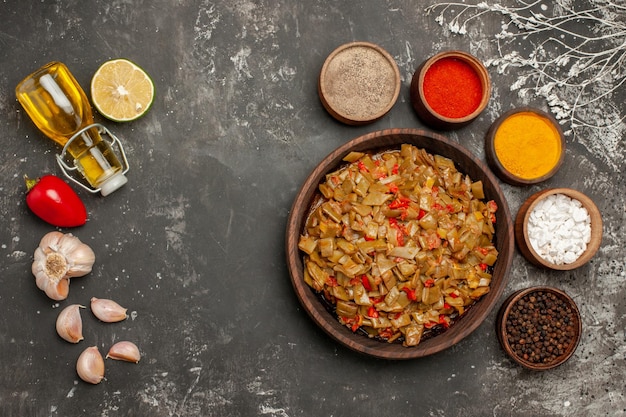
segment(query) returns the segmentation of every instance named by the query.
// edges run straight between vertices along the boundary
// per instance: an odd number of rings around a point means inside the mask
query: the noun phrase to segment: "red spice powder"
[[[467,116],[476,110],[480,104],[483,92],[481,81],[476,71],[466,61],[451,57],[445,57],[433,63],[427,71],[424,77],[423,89],[426,101],[435,112],[445,117],[452,118],[461,118]]]

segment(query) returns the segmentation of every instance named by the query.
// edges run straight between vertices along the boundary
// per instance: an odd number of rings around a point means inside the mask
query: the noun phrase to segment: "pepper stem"
[[[33,179],[29,178],[27,174],[25,174],[24,177],[27,189],[27,193],[39,182],[39,178],[35,179]]]

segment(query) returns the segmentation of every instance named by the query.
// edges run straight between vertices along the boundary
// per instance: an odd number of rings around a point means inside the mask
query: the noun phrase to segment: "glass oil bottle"
[[[102,125],[94,123],[90,104],[82,88],[66,66],[59,62],[51,62],[24,79],[16,86],[16,95],[18,100],[36,126],[48,137],[64,148],[56,160],[66,176],[71,180],[91,192],[99,192],[104,196],[108,195],[123,186],[127,181],[125,174],[129,169],[122,145],[117,138]],[[78,171],[87,184],[71,175],[72,171]],[[112,142],[103,139],[101,134],[106,134],[112,138]],[[121,154],[119,158],[113,149],[114,144]]]

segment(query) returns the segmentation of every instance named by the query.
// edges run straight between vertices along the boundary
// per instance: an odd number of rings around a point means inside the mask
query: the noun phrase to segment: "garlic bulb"
[[[66,306],[57,317],[56,326],[57,333],[65,340],[71,343],[77,343],[83,339],[82,328],[82,321],[79,309],[85,307],[77,304]]]
[[[64,234],[55,230],[44,236],[34,254],[34,261],[32,265],[32,272],[35,277],[38,288],[44,291],[49,298],[56,300],[63,300],[67,298],[69,291],[69,278],[83,276],[91,272],[95,259],[95,254],[90,247],[71,234]]]
[[[134,343],[127,341],[121,341],[114,344],[110,349],[105,358],[108,358],[130,362],[138,363],[141,357],[138,347]]]
[[[112,300],[108,299],[99,299],[95,297],[91,297],[91,309],[94,315],[99,319],[104,322],[110,323],[113,322],[118,322],[126,319],[127,317],[126,313],[127,309],[122,307],[116,302]]]
[[[104,360],[97,347],[93,346],[85,349],[80,355],[76,364],[76,369],[79,376],[83,381],[93,384],[97,384],[101,382],[104,377]]]

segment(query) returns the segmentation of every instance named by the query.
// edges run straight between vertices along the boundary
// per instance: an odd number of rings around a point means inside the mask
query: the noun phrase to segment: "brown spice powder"
[[[325,83],[326,89],[325,98],[328,104],[338,113],[348,118],[356,120],[366,120],[383,112],[394,98],[396,87],[396,74],[392,65],[384,55],[372,48],[365,46],[354,46],[339,53],[329,62],[325,75]]]

